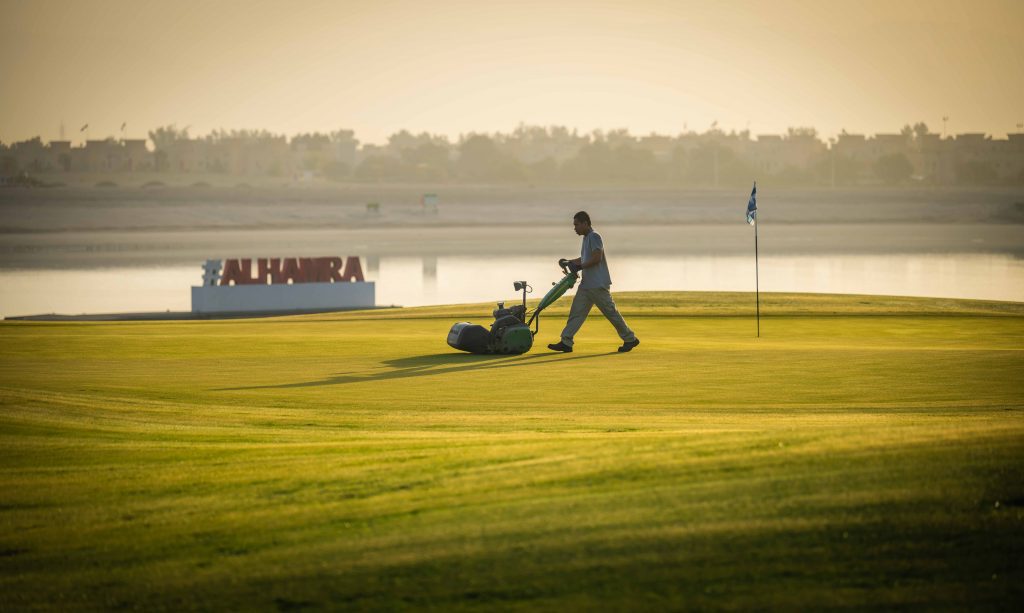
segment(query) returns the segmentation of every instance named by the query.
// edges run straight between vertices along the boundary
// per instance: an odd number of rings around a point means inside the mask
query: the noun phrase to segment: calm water
[[[1005,254],[910,254],[864,255],[826,255],[764,256],[760,258],[760,287],[762,291],[872,294],[1024,301],[1024,260]],[[112,268],[88,270],[0,270],[0,315],[11,316],[46,313],[68,314],[167,311],[190,311],[190,286],[201,283],[201,261],[192,266]],[[525,279],[535,288],[533,297],[540,297],[560,275],[552,257],[469,257],[461,256],[364,258],[367,280],[376,281],[377,305],[413,306],[517,299],[511,282]],[[663,290],[689,290],[754,291],[754,262],[752,257],[730,256],[619,256],[611,262],[614,291]]]
[[[512,281],[527,280],[538,298],[560,274],[554,261],[579,251],[580,243],[570,224],[573,211],[590,211],[608,246],[614,291],[661,290],[754,291],[753,229],[744,222],[748,190],[443,186],[438,212],[427,214],[420,203],[421,186],[359,185],[328,189],[271,188],[258,190],[171,188],[0,190],[0,315],[190,311],[190,287],[200,283],[202,262],[208,258],[362,256],[367,279],[375,281],[378,305],[418,305],[515,300]],[[1024,193],[1019,188],[934,190],[928,189],[778,190],[767,184],[759,189],[760,287],[765,292],[781,291],[923,296],[1024,301]],[[366,202],[380,202],[379,211],[369,215]]]

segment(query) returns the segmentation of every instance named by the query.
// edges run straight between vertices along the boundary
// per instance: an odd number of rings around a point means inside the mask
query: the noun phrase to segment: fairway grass
[[[468,305],[230,321],[0,324],[0,610],[47,609],[233,610],[374,609],[496,610],[838,608],[1016,609],[1024,596],[1024,304],[882,297],[767,294],[762,299],[761,338],[756,338],[750,294],[638,293],[616,295],[621,311],[642,342],[634,352],[618,355],[615,332],[596,310],[583,327],[572,355],[547,352],[564,322],[568,299],[545,313],[533,351],[520,356],[474,356],[450,350],[444,339],[456,320],[488,324],[491,305]]]

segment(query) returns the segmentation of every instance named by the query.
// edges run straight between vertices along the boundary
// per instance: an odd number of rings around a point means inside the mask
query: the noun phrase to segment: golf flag
[[[757,323],[757,336],[760,337],[760,319],[759,296],[759,265],[758,261],[757,226],[756,181],[754,181],[753,187],[748,201],[746,218],[747,223],[754,226],[755,248],[755,292]]]
[[[89,126],[89,124],[85,124],[80,128],[80,132],[85,131]]]
[[[755,180],[753,187],[748,203],[746,217],[747,223],[751,225],[755,225],[756,221],[757,208],[756,205],[756,182]]]

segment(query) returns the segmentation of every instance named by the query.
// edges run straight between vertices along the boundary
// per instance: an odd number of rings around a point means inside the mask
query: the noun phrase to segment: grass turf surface
[[[1008,608],[1024,600],[1024,304],[922,299],[770,294],[763,297],[762,339],[755,339],[749,296],[732,294],[618,294],[620,308],[643,342],[636,351],[620,356],[612,328],[595,310],[569,355],[548,353],[542,346],[557,339],[568,300],[547,311],[534,350],[522,356],[473,356],[452,351],[443,342],[450,324],[465,319],[488,324],[489,304],[253,320],[147,323],[3,323],[0,338],[0,607],[182,609],[424,608],[469,609],[857,607]]]

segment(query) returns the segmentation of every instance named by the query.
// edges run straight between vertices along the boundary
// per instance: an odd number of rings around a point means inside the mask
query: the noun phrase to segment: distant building
[[[112,139],[100,140],[89,140],[83,147],[72,147],[71,142],[62,140],[52,141],[44,146],[37,138],[12,145],[3,162],[4,172],[20,171],[29,172],[64,172],[95,171],[128,172],[152,168],[152,154],[147,150],[145,140],[116,141]]]
[[[955,170],[951,153],[951,140],[943,140],[939,134],[925,134],[917,137],[916,146],[909,157],[913,166],[915,178],[925,182],[940,185],[950,183],[955,175]]]
[[[867,149],[869,158],[872,162],[886,156],[901,154],[907,155],[910,150],[908,137],[901,134],[877,134],[867,141]]]
[[[964,183],[1019,182],[1024,180],[1024,143],[1022,134],[1010,134],[1007,139],[994,139],[981,133],[957,134],[952,146],[953,160],[957,182]]]
[[[151,170],[153,166],[152,153],[148,150],[145,139],[127,139],[121,141],[124,153],[123,158],[123,170],[129,172]]]
[[[806,171],[820,161],[827,150],[826,145],[813,134],[796,133],[785,136],[775,135],[758,135],[756,140],[749,144],[745,156],[761,176],[770,176],[788,169]]]
[[[865,135],[841,133],[837,138],[833,148],[836,154],[856,162],[864,162],[868,160],[870,156]]]
[[[638,138],[637,147],[642,150],[650,151],[658,161],[663,162],[671,160],[676,146],[675,140],[669,136],[655,134],[651,134],[647,136]]]
[[[1011,133],[1008,137],[1004,144],[1000,144],[1000,175],[1009,179],[1019,184],[1024,182],[1024,133]]]
[[[36,138],[26,141],[15,143],[10,147],[10,152],[17,170],[36,172],[53,170],[53,165],[50,152],[42,143],[40,139]]]
[[[125,157],[122,145],[112,139],[106,140],[87,140],[84,150],[84,156],[85,164],[83,169],[91,171],[123,171]]]
[[[68,172],[72,170],[74,153],[72,149],[70,141],[51,141],[49,144],[52,166],[54,170]]]
[[[179,139],[174,141],[164,150],[158,149],[157,154],[166,154],[166,166],[162,170],[178,173],[203,173],[208,172],[208,162],[205,145],[202,141],[194,139]]]

